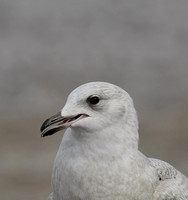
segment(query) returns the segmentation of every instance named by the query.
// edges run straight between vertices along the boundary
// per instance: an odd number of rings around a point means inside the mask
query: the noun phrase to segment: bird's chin
[[[92,117],[85,118],[82,120],[77,121],[77,122],[72,124],[70,128],[72,128],[72,130],[78,132],[76,133],[80,132],[84,133],[91,134],[98,132],[106,128],[106,125],[102,123],[101,122],[100,118],[96,118],[92,116]]]
[[[70,127],[74,127],[80,124],[79,123],[79,122],[88,117],[90,116],[86,114],[79,114],[72,116],[62,117],[60,112],[55,115],[44,121],[44,122],[41,127],[41,137],[43,137],[47,136],[52,135],[57,132],[61,130],[66,129]]]

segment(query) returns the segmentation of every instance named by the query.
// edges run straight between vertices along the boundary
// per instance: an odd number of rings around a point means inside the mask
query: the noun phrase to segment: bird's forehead
[[[76,99],[80,99],[87,98],[92,95],[97,95],[102,96],[108,98],[108,97],[119,96],[123,95],[124,91],[120,88],[119,87],[112,84],[107,83],[103,82],[92,82],[80,86],[76,88],[76,89],[71,92],[68,98],[70,100]]]

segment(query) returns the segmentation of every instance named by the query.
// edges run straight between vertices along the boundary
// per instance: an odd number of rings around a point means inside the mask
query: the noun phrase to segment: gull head
[[[113,127],[120,127],[121,129],[127,126],[133,128],[137,130],[138,126],[137,117],[132,100],[128,93],[119,87],[115,85],[109,83],[103,82],[91,82],[80,86],[71,92],[67,99],[67,101],[65,105],[61,111],[48,119],[42,124],[41,129],[42,134],[40,135],[43,137],[53,134],[60,130],[70,128],[74,131],[78,130],[83,133],[90,134],[98,132]]]

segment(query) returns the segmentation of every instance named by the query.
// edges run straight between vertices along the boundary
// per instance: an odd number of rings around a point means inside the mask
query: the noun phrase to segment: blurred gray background
[[[63,134],[59,132],[52,137],[40,138],[39,128],[45,119],[59,111],[63,106],[70,91],[82,83],[99,80],[106,81],[116,84],[128,91],[134,100],[140,123],[140,150],[148,156],[166,160],[188,176],[188,173],[188,67],[188,0],[74,0],[0,0],[0,7],[0,128],[0,200],[45,200],[51,190],[50,181],[53,162]]]

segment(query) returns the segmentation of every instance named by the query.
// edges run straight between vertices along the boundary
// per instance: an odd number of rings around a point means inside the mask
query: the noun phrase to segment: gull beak
[[[40,129],[41,133],[41,137],[43,137],[47,136],[52,135],[57,132],[61,130],[65,129],[69,127],[74,123],[77,121],[87,117],[90,117],[86,114],[78,114],[74,116],[65,117],[61,116],[61,112],[60,112],[55,115],[46,120],[45,120]]]

